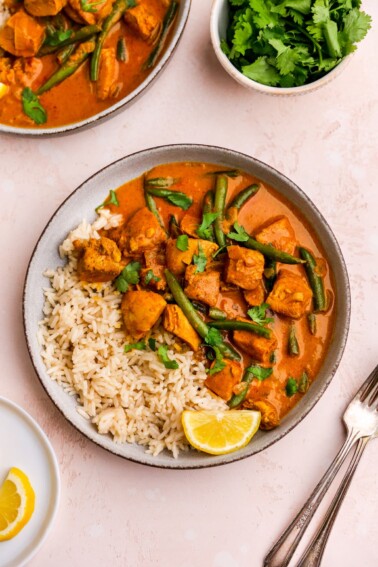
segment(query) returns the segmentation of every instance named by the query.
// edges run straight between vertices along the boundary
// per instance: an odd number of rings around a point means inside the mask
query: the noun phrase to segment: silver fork
[[[297,547],[313,516],[350,450],[357,441],[367,438],[369,439],[377,433],[378,427],[378,365],[360,388],[344,413],[343,420],[347,430],[347,439],[328,469],[302,508],[265,558],[264,567],[287,567]],[[346,485],[340,502],[336,503],[337,494],[331,506],[333,520],[331,526],[327,523],[327,529],[323,525],[308,549],[299,567],[313,567],[319,565],[331,527],[342,500],[350,483],[351,478],[366,445],[366,442],[360,443],[356,453],[354,469],[350,464],[347,474],[353,468],[350,478]],[[316,555],[318,563],[310,562],[315,560]],[[318,548],[318,552],[314,552],[314,547]],[[306,559],[307,563],[303,563]]]

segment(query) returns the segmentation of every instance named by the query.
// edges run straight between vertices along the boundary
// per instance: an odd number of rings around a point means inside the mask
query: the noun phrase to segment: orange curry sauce
[[[144,70],[143,66],[154,46],[145,41],[122,20],[113,27],[105,41],[104,48],[112,47],[116,48],[118,40],[124,36],[127,48],[127,57],[125,62],[119,62],[119,82],[122,86],[117,96],[103,100],[99,100],[96,95],[96,84],[91,81],[89,76],[90,58],[70,77],[39,97],[41,103],[47,114],[47,122],[39,127],[22,112],[21,91],[17,93],[12,92],[0,101],[0,123],[18,127],[37,128],[56,127],[81,121],[103,111],[132,92],[147,77],[152,69]],[[38,58],[41,69],[29,86],[35,92],[59,67],[55,54]],[[165,8],[161,0],[149,0],[149,4],[156,15],[162,22],[165,12]]]
[[[244,205],[239,214],[239,223],[252,235],[262,225],[278,216],[286,216],[293,227],[298,245],[308,248],[325,270],[324,283],[329,305],[327,312],[316,314],[317,331],[315,337],[310,333],[306,315],[296,321],[296,331],[301,355],[294,357],[288,355],[288,335],[291,319],[274,313],[274,322],[269,325],[278,339],[278,346],[272,375],[263,381],[253,380],[248,395],[269,400],[276,408],[281,419],[303,396],[300,392],[290,397],[286,395],[285,386],[289,377],[299,380],[303,371],[307,371],[310,381],[315,379],[331,340],[335,317],[334,296],[334,288],[325,253],[316,235],[296,207],[270,187],[248,174],[240,172],[239,176],[235,178],[228,177],[228,187],[227,202],[230,202],[237,193],[252,183],[260,183],[260,191]],[[206,192],[215,187],[215,176],[204,175],[209,172],[230,169],[218,165],[199,163],[171,163],[157,166],[147,174],[149,178],[162,177],[171,177],[180,179],[171,189],[183,192],[193,198],[193,203],[188,212],[201,218],[202,212],[202,201]],[[126,220],[141,207],[146,207],[143,190],[143,176],[121,185],[116,191],[120,206],[109,206],[113,213],[122,213]],[[248,307],[240,292],[221,292],[217,307],[224,308],[226,302],[231,302],[241,315],[248,318],[247,313]],[[170,216],[174,214],[179,222],[186,212],[160,198],[155,198],[159,212],[167,227]],[[278,269],[283,268],[301,275],[306,279],[305,269],[300,265],[277,264]],[[251,364],[252,360],[243,352],[239,350],[245,367]]]

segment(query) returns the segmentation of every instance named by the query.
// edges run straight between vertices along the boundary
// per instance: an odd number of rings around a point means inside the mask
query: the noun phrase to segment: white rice
[[[10,16],[9,10],[7,8],[4,4],[4,0],[0,0],[0,29],[2,28]]]
[[[170,346],[168,354],[180,364],[178,370],[168,370],[158,359],[156,353],[151,350],[124,352],[125,337],[120,309],[122,296],[111,283],[91,284],[79,281],[76,276],[76,259],[74,255],[72,242],[79,238],[97,238],[99,229],[118,225],[122,217],[115,215],[111,216],[108,210],[102,210],[98,219],[91,225],[84,221],[67,238],[60,247],[60,255],[68,259],[64,267],[48,270],[44,273],[50,280],[51,287],[45,288],[44,319],[40,322],[39,337],[43,359],[51,379],[56,381],[71,395],[77,395],[78,411],[83,418],[91,420],[101,434],[111,434],[117,443],[137,443],[145,446],[147,452],[156,455],[166,448],[177,458],[179,451],[189,449],[181,424],[181,414],[184,409],[227,409],[227,405],[219,398],[214,397],[203,384],[206,377],[204,362],[172,335],[156,326],[152,334],[157,340],[157,345],[164,344]]]

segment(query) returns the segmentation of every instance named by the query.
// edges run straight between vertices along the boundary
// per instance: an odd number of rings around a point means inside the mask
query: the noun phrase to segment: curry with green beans
[[[174,0],[74,0],[0,0],[0,123],[18,127],[54,127],[81,121],[104,110],[129,94],[145,79],[161,56],[177,14],[178,2]],[[2,3],[9,12],[2,12]]]
[[[268,429],[278,426],[281,419],[306,393],[318,373],[331,339],[335,316],[333,283],[325,253],[312,228],[298,210],[271,187],[245,172],[205,163],[172,163],[160,165],[113,191],[100,207],[108,207],[112,213],[122,213],[124,221],[119,227],[101,231],[100,239],[80,240],[75,242],[78,258],[78,275],[81,280],[92,282],[113,281],[115,287],[123,294],[121,307],[129,351],[133,349],[155,349],[150,330],[159,323],[177,338],[178,348],[188,348],[207,362],[206,386],[215,395],[225,400],[230,408],[254,409],[261,412],[261,428]],[[167,368],[178,368],[178,363],[159,347],[158,356]]]

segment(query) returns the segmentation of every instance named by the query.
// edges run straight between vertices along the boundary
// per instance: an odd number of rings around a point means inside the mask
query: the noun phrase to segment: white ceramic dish
[[[232,78],[244,87],[258,91],[262,93],[276,96],[299,95],[305,94],[316,90],[327,84],[339,75],[345,68],[349,62],[351,56],[347,56],[334,69],[318,80],[308,84],[301,86],[289,88],[274,87],[265,85],[252,80],[241,73],[231,62],[223,52],[220,46],[221,39],[225,39],[229,16],[228,0],[213,0],[210,23],[210,31],[212,44],[217,58],[222,66]]]
[[[165,68],[180,40],[187,22],[191,4],[191,0],[180,0],[179,8],[177,14],[173,32],[161,58],[144,81],[137,86],[131,93],[103,111],[81,121],[57,127],[29,128],[16,127],[0,124],[0,132],[40,137],[44,136],[60,134],[67,134],[75,130],[89,127],[104,121],[117,114],[137,100],[141,95],[145,93],[164,68]]]
[[[70,422],[87,437],[111,452],[136,462],[159,467],[181,469],[206,467],[229,463],[252,455],[264,449],[281,438],[302,420],[320,398],[335,373],[343,352],[349,328],[350,308],[350,295],[348,278],[342,254],[335,238],[327,223],[315,206],[295,184],[271,167],[247,155],[214,146],[194,145],[174,145],[154,148],[125,157],[103,169],[91,177],[72,193],[59,208],[48,223],[35,248],[26,275],[23,304],[25,336],[32,361],[39,378],[51,399]],[[248,446],[236,452],[222,456],[211,456],[195,451],[182,452],[177,460],[166,451],[155,457],[145,453],[144,448],[135,444],[116,444],[110,436],[100,435],[92,424],[77,412],[75,398],[65,393],[61,386],[51,380],[42,361],[37,336],[38,323],[41,319],[44,298],[42,290],[48,283],[42,273],[48,268],[53,268],[63,263],[58,254],[58,247],[69,232],[85,218],[92,223],[95,218],[94,208],[104,200],[110,189],[114,189],[159,164],[179,161],[210,162],[226,168],[244,170],[270,185],[299,208],[318,235],[328,255],[328,259],[334,275],[336,291],[336,303],[337,315],[333,339],[317,378],[309,391],[283,420],[278,428],[265,432],[259,431]]]
[[[52,525],[58,508],[60,493],[60,480],[57,460],[53,449],[46,435],[32,417],[19,406],[0,396],[0,484],[4,480],[10,468],[14,466],[19,468],[27,474],[35,491],[36,499],[34,512],[30,520],[17,536],[8,541],[0,542],[0,567],[21,567],[27,564],[40,548],[45,540]]]

